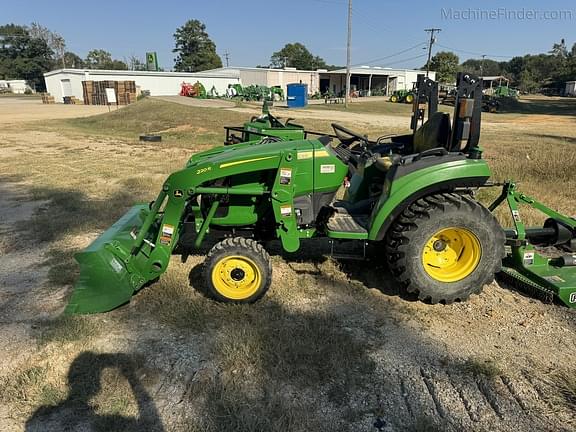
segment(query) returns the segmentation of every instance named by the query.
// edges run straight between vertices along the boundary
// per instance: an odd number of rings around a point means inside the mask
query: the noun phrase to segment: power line
[[[404,59],[399,60],[392,62],[387,63],[387,65],[391,65],[405,62],[416,59],[421,58],[426,56],[426,54],[420,54],[420,55]]]
[[[230,56],[227,50],[223,55],[223,56],[225,59],[226,63],[226,67],[229,67],[229,58]]]
[[[392,54],[382,57],[362,62],[354,65],[355,66],[363,65],[377,62],[391,58],[407,52],[417,48],[426,44],[425,42],[420,42],[420,43]]]
[[[465,50],[454,48],[444,45],[438,43],[437,45],[443,48],[449,49],[453,51],[460,52],[467,54],[479,56],[483,56],[501,58],[511,58],[515,56],[506,56],[500,55],[486,54],[477,52],[473,52]]]

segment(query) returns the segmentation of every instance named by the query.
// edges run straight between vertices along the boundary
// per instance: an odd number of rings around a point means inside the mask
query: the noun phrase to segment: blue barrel
[[[294,83],[287,85],[287,104],[288,108],[302,108],[307,106],[307,96],[308,98],[307,84]]]

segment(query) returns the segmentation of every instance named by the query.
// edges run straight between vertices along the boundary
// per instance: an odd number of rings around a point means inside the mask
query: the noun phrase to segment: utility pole
[[[345,108],[347,108],[350,101],[350,93],[351,71],[351,43],[352,21],[352,0],[348,0],[348,22],[347,45],[347,55],[346,78],[346,85],[345,104]]]
[[[482,61],[480,67],[480,74],[481,78],[483,78],[484,62],[484,58],[485,60],[486,55],[482,55]]]
[[[430,29],[425,29],[425,31],[430,33],[430,39],[428,49],[428,59],[426,65],[426,77],[430,76],[429,75],[429,72],[431,56],[432,46],[435,42],[434,34],[435,32],[439,32],[442,30],[439,28],[428,28]]]
[[[229,53],[226,51],[223,55],[223,56],[225,59],[226,63],[226,67],[229,67]]]

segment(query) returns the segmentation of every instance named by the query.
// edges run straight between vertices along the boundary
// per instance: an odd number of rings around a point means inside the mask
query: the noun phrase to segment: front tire
[[[417,294],[419,299],[435,304],[440,302],[448,304],[458,300],[467,300],[470,295],[479,293],[485,284],[490,283],[501,267],[501,261],[505,254],[505,235],[494,216],[484,207],[470,197],[451,193],[445,193],[430,196],[417,200],[402,213],[387,234],[386,241],[387,258],[392,273],[408,292]]]
[[[216,300],[228,303],[253,303],[262,297],[270,286],[272,275],[272,268],[269,255],[260,244],[253,240],[239,237],[225,239],[213,246],[206,258],[204,265],[204,275],[209,295]]]

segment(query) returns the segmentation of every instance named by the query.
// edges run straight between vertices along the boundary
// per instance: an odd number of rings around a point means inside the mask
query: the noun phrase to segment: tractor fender
[[[389,191],[385,190],[372,213],[368,240],[383,241],[388,229],[399,215],[413,202],[425,196],[442,192],[449,192],[459,188],[479,187],[487,182],[491,174],[486,162],[482,160],[477,160],[463,159],[465,160],[450,162],[414,171],[398,179],[395,179],[389,183]]]

